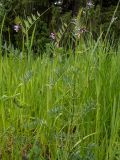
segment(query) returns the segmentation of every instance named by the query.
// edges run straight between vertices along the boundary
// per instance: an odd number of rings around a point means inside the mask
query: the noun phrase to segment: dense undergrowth
[[[76,49],[75,54],[72,54],[72,51],[67,51],[64,55],[59,47],[55,52],[51,58],[48,54],[45,54],[41,57],[34,58],[33,56],[23,57],[16,56],[11,52],[9,53],[9,57],[5,55],[0,57],[0,159],[5,160],[11,159],[12,160],[26,159],[37,160],[120,160],[120,53],[120,45],[117,52],[107,44],[103,43],[100,39],[96,42],[90,40],[87,45],[81,41]]]

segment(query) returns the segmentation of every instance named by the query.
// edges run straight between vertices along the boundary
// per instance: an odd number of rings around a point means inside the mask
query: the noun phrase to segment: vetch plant
[[[98,39],[97,43],[89,38],[87,42],[90,46],[86,46],[84,41],[82,41],[76,46],[76,50],[74,55],[68,50],[66,54],[69,54],[69,58],[58,53],[59,50],[54,50],[55,56],[51,59],[49,55],[44,53],[42,57],[33,58],[35,57],[29,55],[29,60],[25,57],[21,59],[13,54],[11,49],[10,52],[9,57],[5,56],[0,61],[0,142],[1,156],[5,159],[22,159],[23,157],[31,159],[42,159],[61,160],[68,159],[73,160],[74,158],[79,159],[88,159],[109,160],[109,156],[113,160],[120,158],[119,146],[120,142],[119,132],[120,128],[120,107],[119,109],[120,99],[119,97],[120,93],[120,54],[114,54],[114,49],[110,47],[108,53],[108,46],[103,46],[103,42]],[[49,47],[47,52],[50,52]],[[10,50],[6,50],[7,53]]]

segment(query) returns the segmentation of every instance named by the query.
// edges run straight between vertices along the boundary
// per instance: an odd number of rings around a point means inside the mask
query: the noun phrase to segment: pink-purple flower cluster
[[[82,34],[88,32],[88,30],[84,27],[77,29],[76,33],[75,34],[79,39],[81,35]]]
[[[50,35],[50,38],[53,40],[57,39],[56,38],[56,36],[54,32],[53,31]]]

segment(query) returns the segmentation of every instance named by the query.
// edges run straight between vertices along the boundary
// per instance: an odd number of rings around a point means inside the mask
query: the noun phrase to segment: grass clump
[[[52,58],[44,54],[42,58],[33,59],[32,55],[29,59],[16,57],[10,53],[9,59],[7,56],[1,57],[0,62],[0,155],[2,160],[13,159],[50,160],[106,160],[120,160],[120,100],[120,61],[119,48],[117,55],[112,47],[105,46],[99,41],[97,43],[90,41],[87,48],[85,44],[81,43],[77,47],[75,55],[69,53],[69,58],[58,53]]]

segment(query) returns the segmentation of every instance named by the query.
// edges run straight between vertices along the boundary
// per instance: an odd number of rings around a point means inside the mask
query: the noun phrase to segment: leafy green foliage
[[[35,58],[30,54],[29,59],[25,57],[20,58],[19,54],[15,56],[12,50],[5,50],[10,52],[9,57],[5,56],[0,59],[0,143],[0,156],[6,159],[42,159],[75,160],[119,160],[120,156],[120,138],[119,134],[120,130],[120,106],[119,108],[120,100],[120,60],[119,49],[117,52],[111,47],[100,39],[96,42],[90,38],[88,41],[89,46],[86,47],[86,44],[81,39],[79,45],[76,47],[75,56],[68,51],[69,57],[65,56],[63,58],[62,50],[54,48],[55,56],[51,58],[47,52],[43,56]],[[46,52],[50,51],[48,47]]]

